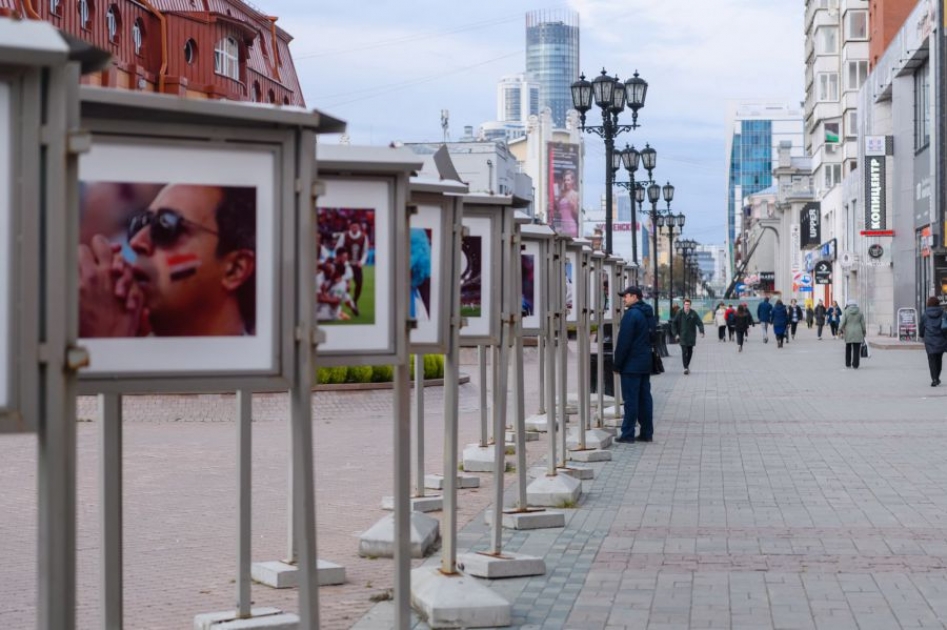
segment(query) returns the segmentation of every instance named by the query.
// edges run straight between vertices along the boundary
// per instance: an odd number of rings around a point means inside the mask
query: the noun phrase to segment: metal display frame
[[[467,186],[459,182],[440,181],[418,177],[412,177],[409,186],[409,205],[417,209],[409,218],[409,230],[424,213],[430,213],[437,220],[439,235],[439,257],[431,261],[432,279],[436,279],[437,289],[436,303],[432,296],[432,311],[437,313],[436,322],[429,327],[433,335],[433,340],[419,321],[409,334],[409,352],[419,354],[446,353],[450,346],[450,319],[453,313],[451,302],[455,283],[453,241],[453,234],[461,227],[463,211],[462,195],[467,192]]]
[[[563,306],[565,313],[565,320],[567,324],[576,324],[578,321],[578,311],[577,307],[578,297],[578,270],[580,263],[577,253],[579,250],[570,246],[574,239],[570,237],[562,237],[566,239],[565,243],[566,251],[562,266],[563,270],[564,282]],[[572,299],[572,304],[571,309],[568,304],[570,295]]]
[[[138,92],[122,92],[104,88],[84,87],[80,89],[83,127],[91,132],[93,148],[97,143],[149,147],[199,147],[270,153],[274,162],[274,225],[273,280],[279,283],[273,293],[273,324],[270,369],[236,371],[212,370],[197,372],[190,370],[151,372],[80,373],[80,392],[85,394],[185,392],[222,392],[288,389],[292,381],[294,336],[286,333],[296,327],[296,257],[300,209],[297,204],[300,181],[297,165],[309,181],[315,169],[315,157],[297,155],[301,129],[312,129],[324,123],[330,129],[336,121],[329,118],[321,122],[319,113],[257,108],[238,103],[194,101]]]
[[[402,364],[407,361],[408,334],[401,321],[401,314],[406,312],[409,289],[408,205],[409,177],[421,168],[423,161],[407,148],[370,147],[343,145],[319,145],[317,152],[320,180],[344,182],[385,182],[390,188],[390,216],[388,242],[391,264],[384,274],[390,298],[387,312],[381,313],[376,303],[376,323],[379,317],[387,317],[388,334],[383,347],[369,349],[332,347],[334,326],[321,326],[327,340],[318,350],[319,366],[382,365]],[[382,278],[376,263],[375,285],[378,286]],[[322,206],[323,202],[321,195],[316,205]]]
[[[481,316],[477,318],[465,317],[460,339],[462,347],[491,346],[499,344],[500,328],[500,302],[501,294],[500,257],[502,253],[501,246],[501,213],[504,206],[510,206],[510,197],[481,195],[468,195],[464,197],[463,226],[469,230],[473,220],[482,223],[489,221],[483,235],[485,239],[483,251],[489,244],[489,257],[483,256],[481,262],[481,276],[489,279],[490,285],[486,290],[481,280]],[[475,319],[485,323],[474,328],[473,321]]]
[[[528,247],[535,246],[534,289],[535,294],[534,305],[534,315],[522,317],[522,334],[527,335],[542,335],[545,327],[546,311],[548,307],[548,298],[547,277],[549,270],[547,262],[548,256],[547,249],[551,240],[556,233],[546,225],[535,224],[520,225],[520,231],[524,254]]]
[[[603,299],[607,299],[608,304],[602,306],[603,313],[602,320],[605,323],[610,323],[614,321],[614,304],[617,294],[620,289],[616,289],[614,280],[616,275],[615,271],[615,267],[619,259],[615,258],[611,256],[607,256],[603,264],[603,283],[607,278],[608,284],[607,290],[603,285],[601,292]]]

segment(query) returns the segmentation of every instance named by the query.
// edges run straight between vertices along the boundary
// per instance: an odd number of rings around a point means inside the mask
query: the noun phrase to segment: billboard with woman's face
[[[547,177],[549,186],[547,216],[549,225],[559,234],[578,238],[581,201],[579,187],[579,144],[548,143],[547,164],[548,170]]]

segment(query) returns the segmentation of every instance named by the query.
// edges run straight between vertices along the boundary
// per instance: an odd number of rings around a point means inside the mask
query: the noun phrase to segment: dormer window
[[[215,48],[215,72],[219,74],[235,80],[239,80],[239,48],[236,40],[232,36],[219,40]]]
[[[141,56],[143,44],[144,30],[143,24],[141,18],[137,18],[132,27],[132,36],[135,54]]]
[[[119,32],[121,24],[121,20],[119,10],[116,5],[111,5],[108,9],[106,15],[108,37],[109,43],[118,43],[119,37]]]

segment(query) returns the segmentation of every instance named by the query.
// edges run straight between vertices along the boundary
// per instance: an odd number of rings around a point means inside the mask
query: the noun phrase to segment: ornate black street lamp
[[[653,183],[652,174],[656,164],[656,150],[651,148],[649,144],[640,152],[633,147],[626,144],[624,149],[615,153],[620,154],[622,164],[629,174],[629,182],[614,182],[614,185],[627,189],[630,194],[632,222],[632,255],[635,268],[635,281],[637,285],[637,271],[639,265],[637,247],[638,234],[637,213],[641,208],[645,194],[644,184]],[[640,164],[648,173],[648,179],[643,182],[636,182],[635,174]],[[637,212],[635,206],[636,200],[638,204]]]
[[[612,226],[613,222],[612,195],[613,177],[621,162],[621,157],[616,158],[614,148],[614,139],[621,133],[637,128],[638,111],[644,106],[648,85],[636,72],[632,78],[623,83],[617,77],[613,78],[603,69],[600,75],[590,82],[586,80],[584,73],[571,86],[573,108],[580,113],[580,127],[584,131],[596,134],[604,140],[606,151],[606,177],[605,196],[606,214],[605,237],[605,253],[612,254]],[[603,122],[600,126],[586,126],[586,113],[592,109],[593,103],[601,109]],[[618,116],[627,106],[632,112],[632,125],[619,124]]]
[[[668,285],[669,295],[669,305],[673,303],[674,278],[673,273],[674,249],[674,242],[675,228],[677,228],[677,234],[681,233],[685,222],[685,216],[683,213],[675,214],[669,211],[664,215],[657,216],[658,227],[667,227],[669,247],[668,245],[669,261],[669,281]]]
[[[668,182],[663,188],[656,183],[651,183],[647,188],[647,196],[651,206],[652,244],[653,278],[654,308],[656,320],[660,321],[659,310],[659,297],[657,249],[657,240],[659,213],[657,205],[662,196],[662,192],[667,205],[667,211],[670,212],[670,204],[673,199],[675,188]]]

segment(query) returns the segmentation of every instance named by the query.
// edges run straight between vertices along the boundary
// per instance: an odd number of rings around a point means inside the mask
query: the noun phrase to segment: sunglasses
[[[196,229],[216,235],[220,233],[184,218],[177,210],[162,208],[154,212],[144,211],[132,217],[128,224],[127,233],[129,242],[143,229],[150,226],[150,238],[155,247],[168,247],[174,244],[188,228]]]

